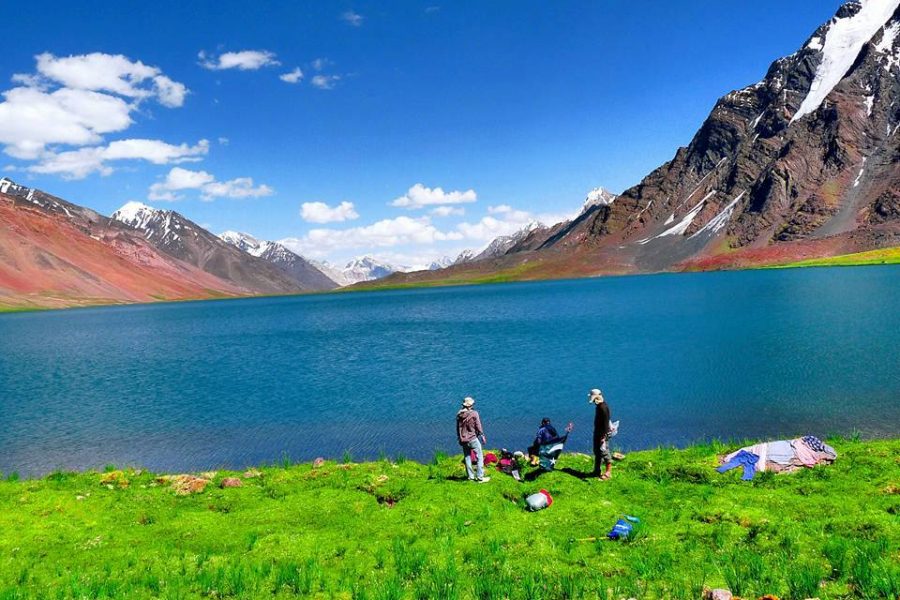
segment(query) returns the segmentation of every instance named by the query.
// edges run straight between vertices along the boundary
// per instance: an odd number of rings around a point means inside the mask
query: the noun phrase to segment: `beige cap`
[[[472,407],[475,403],[475,402],[474,398],[470,397],[466,397],[462,402],[462,406],[468,408]]]

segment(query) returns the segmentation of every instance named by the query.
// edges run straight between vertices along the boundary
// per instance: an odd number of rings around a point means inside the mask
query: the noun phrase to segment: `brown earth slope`
[[[131,230],[88,209],[36,192],[32,202],[12,195],[0,194],[0,304],[9,307],[59,307],[79,305],[201,298],[247,294],[251,291],[224,280],[162,253]]]

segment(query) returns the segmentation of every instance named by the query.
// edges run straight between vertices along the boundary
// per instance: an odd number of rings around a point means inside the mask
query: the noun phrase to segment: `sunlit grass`
[[[57,472],[39,480],[0,481],[0,598],[330,598],[696,598],[704,586],[727,587],[750,598],[772,593],[782,598],[894,598],[900,591],[900,441],[835,440],[840,457],[834,465],[742,482],[736,473],[716,474],[715,456],[730,447],[720,443],[631,453],[616,468],[608,483],[577,476],[590,470],[590,457],[564,454],[559,470],[524,485],[494,471],[490,484],[467,483],[459,457],[436,453],[429,465],[383,457],[375,462],[327,461],[320,467],[284,461],[242,481],[242,487],[220,489],[218,482],[242,473],[218,472],[204,492],[180,497],[150,473],[126,469],[87,473]],[[603,536],[624,513],[641,517],[640,534],[627,543],[606,541]],[[551,508],[535,513],[524,512],[522,498],[544,487],[555,499]]]

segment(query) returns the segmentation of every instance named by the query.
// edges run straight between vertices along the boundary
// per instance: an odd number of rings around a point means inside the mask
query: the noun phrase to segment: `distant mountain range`
[[[129,202],[110,217],[128,226],[143,234],[146,240],[165,253],[225,280],[233,282],[256,293],[272,294],[329,289],[335,287],[323,274],[307,263],[298,256],[294,262],[276,262],[260,255],[255,255],[214,235],[175,211],[155,209],[137,202]],[[265,250],[277,253],[277,249],[269,245]]]
[[[455,260],[445,257],[418,271],[362,256],[341,267],[310,261],[283,245],[233,231],[216,236],[176,212],[130,202],[108,218],[45,193],[0,178],[0,305],[52,306],[316,291],[354,284],[365,287],[381,277],[390,285],[504,277],[526,279],[589,276],[602,274],[742,268],[900,245],[900,25],[900,0],[869,0],[843,4],[833,19],[816,30],[797,52],[773,62],[762,81],[722,96],[689,144],[635,185],[618,196],[598,187],[587,194],[580,213],[570,220],[550,225],[533,222],[513,234],[498,237],[482,249],[464,251]]]

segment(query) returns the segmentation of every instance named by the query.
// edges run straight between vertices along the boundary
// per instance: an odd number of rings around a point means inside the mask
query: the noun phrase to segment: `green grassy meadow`
[[[216,472],[203,492],[180,496],[154,474],[133,470],[53,474],[41,479],[19,481],[14,474],[0,483],[0,599],[39,598],[526,598],[698,598],[703,587],[725,587],[748,599],[772,593],[780,598],[897,598],[900,593],[900,440],[874,441],[831,440],[840,455],[836,464],[784,475],[759,474],[753,482],[740,482],[738,472],[715,473],[716,456],[731,448],[718,444],[630,453],[616,468],[610,482],[584,478],[592,459],[583,455],[564,455],[559,470],[523,484],[495,471],[491,483],[465,482],[460,457],[437,455],[430,465],[394,458],[365,463],[284,464],[261,468],[259,477],[242,478],[242,487],[220,489],[218,482],[242,473]],[[627,513],[643,520],[632,539],[616,542],[603,539],[616,520]],[[523,497],[544,487],[556,500],[547,510],[529,514],[523,508]]]
[[[824,258],[809,259],[775,266],[775,268],[809,267],[832,266],[854,266],[877,265],[900,264],[900,247],[894,247]]]

